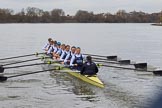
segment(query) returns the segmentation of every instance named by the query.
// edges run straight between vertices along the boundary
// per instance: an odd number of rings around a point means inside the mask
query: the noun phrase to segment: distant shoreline
[[[101,13],[95,14],[95,13],[84,10],[78,10],[75,15],[66,15],[64,11],[61,9],[54,9],[50,11],[45,11],[41,9],[33,7],[29,7],[25,9],[22,9],[20,12],[14,13],[15,12],[11,9],[1,9],[0,7],[0,23],[152,23],[161,22],[162,20],[162,12],[154,13],[146,13],[141,11],[137,12],[138,11],[127,12],[124,10],[119,10],[114,14],[108,13],[110,12],[105,13]]]
[[[1,23],[0,21],[0,24],[96,24],[94,23],[99,24],[134,24],[132,23],[137,24],[145,24],[143,23],[148,24],[146,23],[157,26],[162,26],[162,24],[158,23],[148,22],[7,22]]]

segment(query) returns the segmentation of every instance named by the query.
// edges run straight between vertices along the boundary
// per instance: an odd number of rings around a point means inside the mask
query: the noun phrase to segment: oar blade
[[[147,69],[147,63],[138,63],[134,64],[134,67],[137,69]]]
[[[3,82],[7,80],[7,77],[3,76],[0,76],[0,82]]]
[[[162,70],[155,70],[157,71],[153,71],[153,73],[154,75],[158,75],[162,76]]]
[[[119,60],[118,62],[121,64],[127,65],[131,63],[131,61],[129,60]]]
[[[117,56],[107,56],[107,59],[111,61],[117,61]]]
[[[0,73],[3,73],[4,72],[4,68],[1,64],[0,66]]]

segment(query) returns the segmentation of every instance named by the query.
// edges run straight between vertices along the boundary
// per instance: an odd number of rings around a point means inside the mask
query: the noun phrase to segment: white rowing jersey
[[[79,58],[83,58],[83,60],[85,60],[85,56],[81,54],[74,54],[71,59],[70,62],[70,66],[74,66],[74,64],[76,57]]]
[[[62,53],[60,57],[60,60],[63,61],[64,61],[64,60],[69,53],[70,55],[70,51],[62,51]]]
[[[50,48],[50,44],[48,43],[47,43],[43,46],[42,50],[45,50]]]
[[[58,49],[57,48],[55,45],[52,45],[47,52],[47,54],[49,54],[53,52],[55,52],[56,53]]]
[[[56,53],[57,54],[61,56],[62,55],[62,51],[64,51],[60,48],[59,47]]]
[[[70,61],[73,55],[74,56],[75,53],[72,53],[71,50],[69,54],[68,54],[64,60],[64,63],[67,63],[69,59]]]

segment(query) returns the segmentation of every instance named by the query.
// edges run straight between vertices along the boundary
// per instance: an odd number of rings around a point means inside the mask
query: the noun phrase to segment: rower
[[[83,62],[84,56],[80,53],[81,51],[80,47],[77,47],[75,53],[72,57],[70,63],[71,70],[72,69],[80,70],[83,65]]]
[[[72,57],[75,53],[76,48],[77,47],[73,46],[72,45],[70,53],[68,54],[64,60],[64,64],[65,64],[69,65],[70,63],[70,61]]]
[[[48,43],[45,44],[42,49],[43,50],[46,52],[48,51],[51,45],[52,38],[48,38]]]
[[[86,59],[86,61],[83,65],[81,69],[80,73],[84,75],[96,75],[97,72],[98,74],[98,68],[94,62],[92,61],[92,57],[91,56],[87,56]]]
[[[66,45],[65,48],[65,49],[62,53],[60,57],[60,61],[64,61],[64,60],[69,53],[70,55],[70,45]]]
[[[53,49],[55,50],[52,52],[52,55],[54,58],[57,52],[60,48],[61,44],[61,42],[56,42],[54,45]]]
[[[65,49],[65,44],[62,44],[54,56],[54,59],[59,59]]]
[[[52,59],[53,55],[53,51],[54,52],[57,50],[56,45],[56,41],[51,40],[53,41],[51,41],[51,46],[47,52],[47,56],[48,54]]]

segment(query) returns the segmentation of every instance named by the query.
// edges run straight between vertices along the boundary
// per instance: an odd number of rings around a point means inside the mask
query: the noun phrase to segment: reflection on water
[[[22,99],[21,96],[14,95],[14,96],[1,97],[0,100],[1,101],[12,100],[16,100],[14,99],[18,100]]]
[[[79,95],[80,98],[86,101],[91,101],[89,102],[95,101],[96,96],[95,95],[95,91],[94,93],[93,88],[86,83],[69,75],[66,73],[56,72],[52,72],[51,71],[50,76],[56,80],[56,83],[60,86],[67,86],[68,88],[67,90],[74,93],[75,95]],[[69,86],[70,85],[72,86]],[[84,96],[81,96],[82,95]]]

